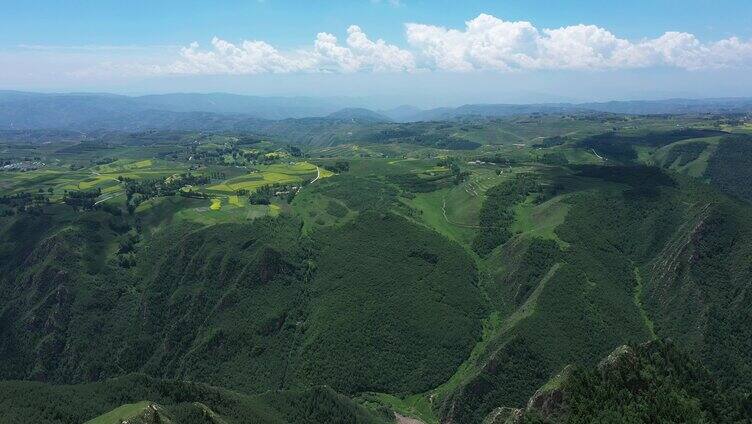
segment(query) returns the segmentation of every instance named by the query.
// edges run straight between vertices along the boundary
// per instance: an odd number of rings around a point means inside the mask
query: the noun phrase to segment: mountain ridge
[[[178,93],[140,96],[129,96],[105,93],[37,93],[17,91],[0,91],[0,129],[60,129],[89,130],[100,129],[129,131],[149,129],[228,130],[248,119],[276,121],[291,119],[321,118],[325,119],[358,118],[366,123],[389,122],[412,122],[446,120],[466,118],[495,118],[519,115],[544,114],[615,113],[636,115],[665,114],[752,113],[752,98],[678,99],[619,101],[579,103],[542,103],[520,104],[491,103],[422,109],[407,105],[382,110],[366,108],[366,100],[354,98],[275,97],[250,96],[224,93]],[[197,125],[195,115],[199,113],[205,123]]]

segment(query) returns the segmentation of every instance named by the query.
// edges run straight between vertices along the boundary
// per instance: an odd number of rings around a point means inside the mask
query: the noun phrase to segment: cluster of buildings
[[[0,166],[0,170],[7,171],[23,171],[21,172],[35,170],[45,166],[44,162],[36,161],[23,161],[21,162],[15,162],[6,164],[1,167]]]

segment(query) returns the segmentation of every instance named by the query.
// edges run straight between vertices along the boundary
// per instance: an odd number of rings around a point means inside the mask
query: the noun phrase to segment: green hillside
[[[565,381],[576,406],[550,419],[554,422],[591,422],[598,402],[608,406],[598,420],[696,419],[700,422],[744,422],[728,406],[752,392],[750,280],[752,273],[752,205],[745,194],[749,137],[725,118],[680,116],[644,117],[589,113],[570,116],[529,115],[410,124],[341,122],[317,129],[324,121],[312,120],[307,128],[279,122],[275,138],[240,132],[95,133],[84,142],[71,141],[69,133],[42,143],[0,137],[0,158],[11,167],[0,171],[0,388],[0,422],[80,423],[84,422],[259,423],[388,422],[417,419],[425,424],[502,422],[507,419],[548,419],[526,405],[541,387],[557,388]],[[633,380],[600,379],[593,369],[610,352],[622,345],[632,346],[646,393],[667,392],[657,404],[645,394],[614,389]],[[292,144],[294,137],[310,137],[310,144]],[[338,133],[342,126],[354,129],[350,135]],[[672,343],[642,343],[666,338]]]

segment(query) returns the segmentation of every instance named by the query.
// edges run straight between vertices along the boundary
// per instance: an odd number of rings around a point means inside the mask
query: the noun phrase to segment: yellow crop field
[[[312,173],[316,171],[316,166],[310,163],[306,162],[299,162],[292,164],[276,164],[270,165],[264,169],[270,172],[274,172],[297,175]]]
[[[222,205],[221,203],[221,199],[217,198],[213,198],[212,200],[211,198],[211,204],[210,209],[214,211],[216,211],[220,210]]]
[[[138,169],[150,167],[153,165],[153,161],[150,159],[145,159],[147,160],[142,160],[131,164],[126,168],[133,169]]]
[[[152,159],[147,159],[136,161],[129,160],[125,160],[121,159],[108,164],[100,165],[95,168],[98,172],[103,173],[113,173],[126,171],[131,170],[140,170],[153,167],[154,163]]]
[[[275,164],[264,167],[258,172],[229,179],[220,183],[207,187],[210,190],[228,193],[232,193],[242,189],[250,191],[255,190],[264,185],[287,184],[293,184],[300,183],[305,180],[315,178],[316,174],[316,166],[307,162],[300,162],[293,164]],[[321,169],[321,177],[330,176],[331,172]]]

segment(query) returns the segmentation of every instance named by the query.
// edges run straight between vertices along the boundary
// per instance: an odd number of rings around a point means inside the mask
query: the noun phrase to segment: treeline
[[[38,192],[37,193],[22,192],[13,194],[0,196],[0,205],[5,206],[0,209],[0,216],[9,216],[18,213],[28,212],[29,213],[38,213],[42,210],[40,208],[50,203],[50,199],[46,194]]]
[[[71,206],[76,210],[89,210],[93,208],[97,199],[101,194],[101,189],[99,188],[92,190],[70,190],[65,192],[63,199],[64,203]]]
[[[525,199],[529,194],[541,191],[541,185],[533,174],[518,174],[512,179],[501,183],[493,187],[486,192],[486,197],[480,211],[478,232],[472,244],[473,249],[480,255],[486,255],[498,246],[502,245],[512,236],[511,227],[515,218],[515,205]]]
[[[457,185],[466,180],[469,176],[470,172],[462,170],[458,159],[453,157],[447,157],[437,161],[437,166],[442,167],[447,167],[450,171],[453,176],[453,181],[455,185]]]
[[[260,149],[256,150],[244,150],[239,147],[243,144],[228,144],[223,146],[218,146],[212,149],[200,149],[196,146],[189,146],[186,151],[185,155],[185,159],[190,159],[191,162],[196,162],[208,165],[229,165],[236,164],[249,165],[259,163],[270,163],[275,162],[277,158],[267,156],[268,151]],[[303,153],[297,147],[291,146],[287,150],[293,156],[299,156]]]
[[[211,180],[207,177],[202,175],[195,175],[191,173],[185,173],[162,179],[151,179],[135,180],[125,177],[119,176],[117,179],[123,183],[126,195],[126,202],[129,213],[133,213],[138,205],[144,201],[154,197],[171,196],[178,194],[183,194],[181,188],[188,186],[208,184]],[[197,196],[193,193],[185,193],[186,196],[192,197]]]
[[[552,137],[547,137],[539,142],[532,145],[531,147],[536,148],[549,148],[559,146],[564,144],[571,139],[566,136],[554,136]]]
[[[446,125],[437,125],[434,123],[416,123],[412,124],[394,124],[387,128],[381,129],[371,132],[366,132],[363,136],[365,141],[375,143],[404,143],[450,150],[474,150],[481,146],[480,144],[457,136],[450,132],[453,127]]]
[[[291,203],[300,187],[300,185],[296,186],[287,184],[288,185],[264,185],[251,192],[249,196],[249,203],[256,205],[270,205],[273,197],[279,197],[284,199],[289,203]],[[245,190],[241,191],[239,190],[237,195],[243,195]]]
[[[336,161],[335,163],[331,164],[325,164],[323,167],[328,170],[332,172],[337,173],[348,172],[350,168],[350,163],[346,161]]]
[[[389,175],[388,179],[403,189],[413,193],[422,193],[434,191],[444,187],[458,184],[470,173],[465,173],[460,176],[461,172],[455,173],[449,172],[436,173],[433,175],[409,173]],[[402,194],[407,196],[407,193]]]

